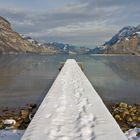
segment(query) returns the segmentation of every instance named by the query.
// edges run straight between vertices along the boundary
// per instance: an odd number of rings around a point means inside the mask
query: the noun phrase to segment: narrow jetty
[[[51,88],[44,99],[39,108],[37,112],[31,122],[24,134],[21,140],[127,140],[127,139],[114,119],[104,104],[102,100],[91,84],[78,65],[74,59],[68,59],[61,70]]]

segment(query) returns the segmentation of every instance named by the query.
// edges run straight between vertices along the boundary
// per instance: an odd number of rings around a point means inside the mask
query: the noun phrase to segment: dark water
[[[55,55],[51,56],[45,55],[0,55],[0,106],[7,106],[11,107],[24,105],[27,103],[41,103],[44,97],[51,86],[54,80],[59,72],[60,62],[64,61],[69,58],[73,58],[79,61],[83,62],[84,72],[106,104],[108,103],[124,101],[124,102],[131,103],[140,102],[140,57],[134,56],[95,56],[81,55],[77,56],[73,55],[72,56],[66,55]]]

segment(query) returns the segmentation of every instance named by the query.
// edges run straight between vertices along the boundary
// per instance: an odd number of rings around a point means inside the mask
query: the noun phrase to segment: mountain
[[[90,49],[86,52],[84,53],[87,54],[103,54],[104,52],[104,47],[102,46],[98,46],[92,49]]]
[[[45,47],[43,44],[44,43],[41,43],[36,40],[35,40],[29,36],[26,36],[22,34],[20,34],[22,38],[23,38],[28,41],[34,45],[37,45],[39,47]],[[47,47],[49,46],[45,46]]]
[[[33,43],[26,39],[21,36],[17,33],[12,30],[10,22],[5,19],[2,17],[0,17],[0,53],[56,53],[56,50],[52,50],[46,47],[39,46],[38,44]]]
[[[46,42],[42,43],[35,40],[28,36],[23,35],[21,34],[22,37],[30,42],[35,45],[40,46],[44,48],[48,48],[48,49],[56,51],[57,53],[70,54],[84,54],[90,50],[89,48],[85,47],[81,47],[77,46],[64,43],[54,42]]]
[[[84,54],[89,51],[89,48],[85,47],[81,47],[73,45],[62,43],[55,42],[51,42],[49,43],[44,43],[44,46],[46,46],[46,45],[50,47],[51,48],[53,48],[57,50],[61,53],[72,54]]]
[[[104,53],[109,54],[128,54],[139,55],[140,53],[140,25],[136,26],[138,27],[134,27],[128,26],[123,28],[108,41],[103,45],[105,47],[104,52]]]

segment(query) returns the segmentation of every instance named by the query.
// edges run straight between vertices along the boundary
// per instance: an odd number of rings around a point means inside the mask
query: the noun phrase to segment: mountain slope
[[[106,47],[105,48],[104,53],[111,54],[130,54],[139,55],[140,53],[140,25],[136,27],[134,27],[128,26],[123,28],[108,41],[104,43],[106,44],[102,45]]]
[[[87,47],[82,46],[84,47],[82,47],[68,44],[55,42],[49,42],[51,43],[46,43],[42,44],[45,45],[46,47],[46,45],[50,47],[51,48],[53,48],[57,50],[61,53],[72,54],[85,54],[88,50],[89,52],[89,48]]]
[[[12,30],[11,25],[7,20],[2,17],[0,17],[0,53],[55,53],[55,51],[48,49],[50,48],[45,47],[45,48],[34,44],[23,38],[17,33]]]

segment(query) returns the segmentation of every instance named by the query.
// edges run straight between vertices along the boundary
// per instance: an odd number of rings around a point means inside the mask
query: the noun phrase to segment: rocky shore
[[[109,106],[109,109],[111,113],[119,125],[123,132],[125,132],[131,129],[136,128],[140,128],[140,103],[135,104],[131,105],[130,105],[126,103],[121,102],[121,103],[114,104]],[[140,132],[139,133],[138,131],[137,136],[140,137]]]
[[[26,106],[12,109],[10,109],[6,107],[1,107],[0,110],[0,129],[1,131],[6,130],[11,130],[9,131],[16,130],[24,130],[27,128],[38,108],[36,104],[27,104]],[[136,134],[135,134],[139,139],[140,135],[140,103],[135,104],[131,105],[126,103],[121,102],[121,103],[112,104],[107,107],[117,122],[124,133],[128,135],[127,132],[132,133],[134,134],[134,130],[138,130],[139,131],[135,131]]]
[[[29,124],[37,109],[37,105],[35,104],[27,104],[25,107],[10,109],[6,107],[1,107],[0,112],[0,130],[4,130],[2,129],[9,130],[14,129],[23,130],[27,128]]]

